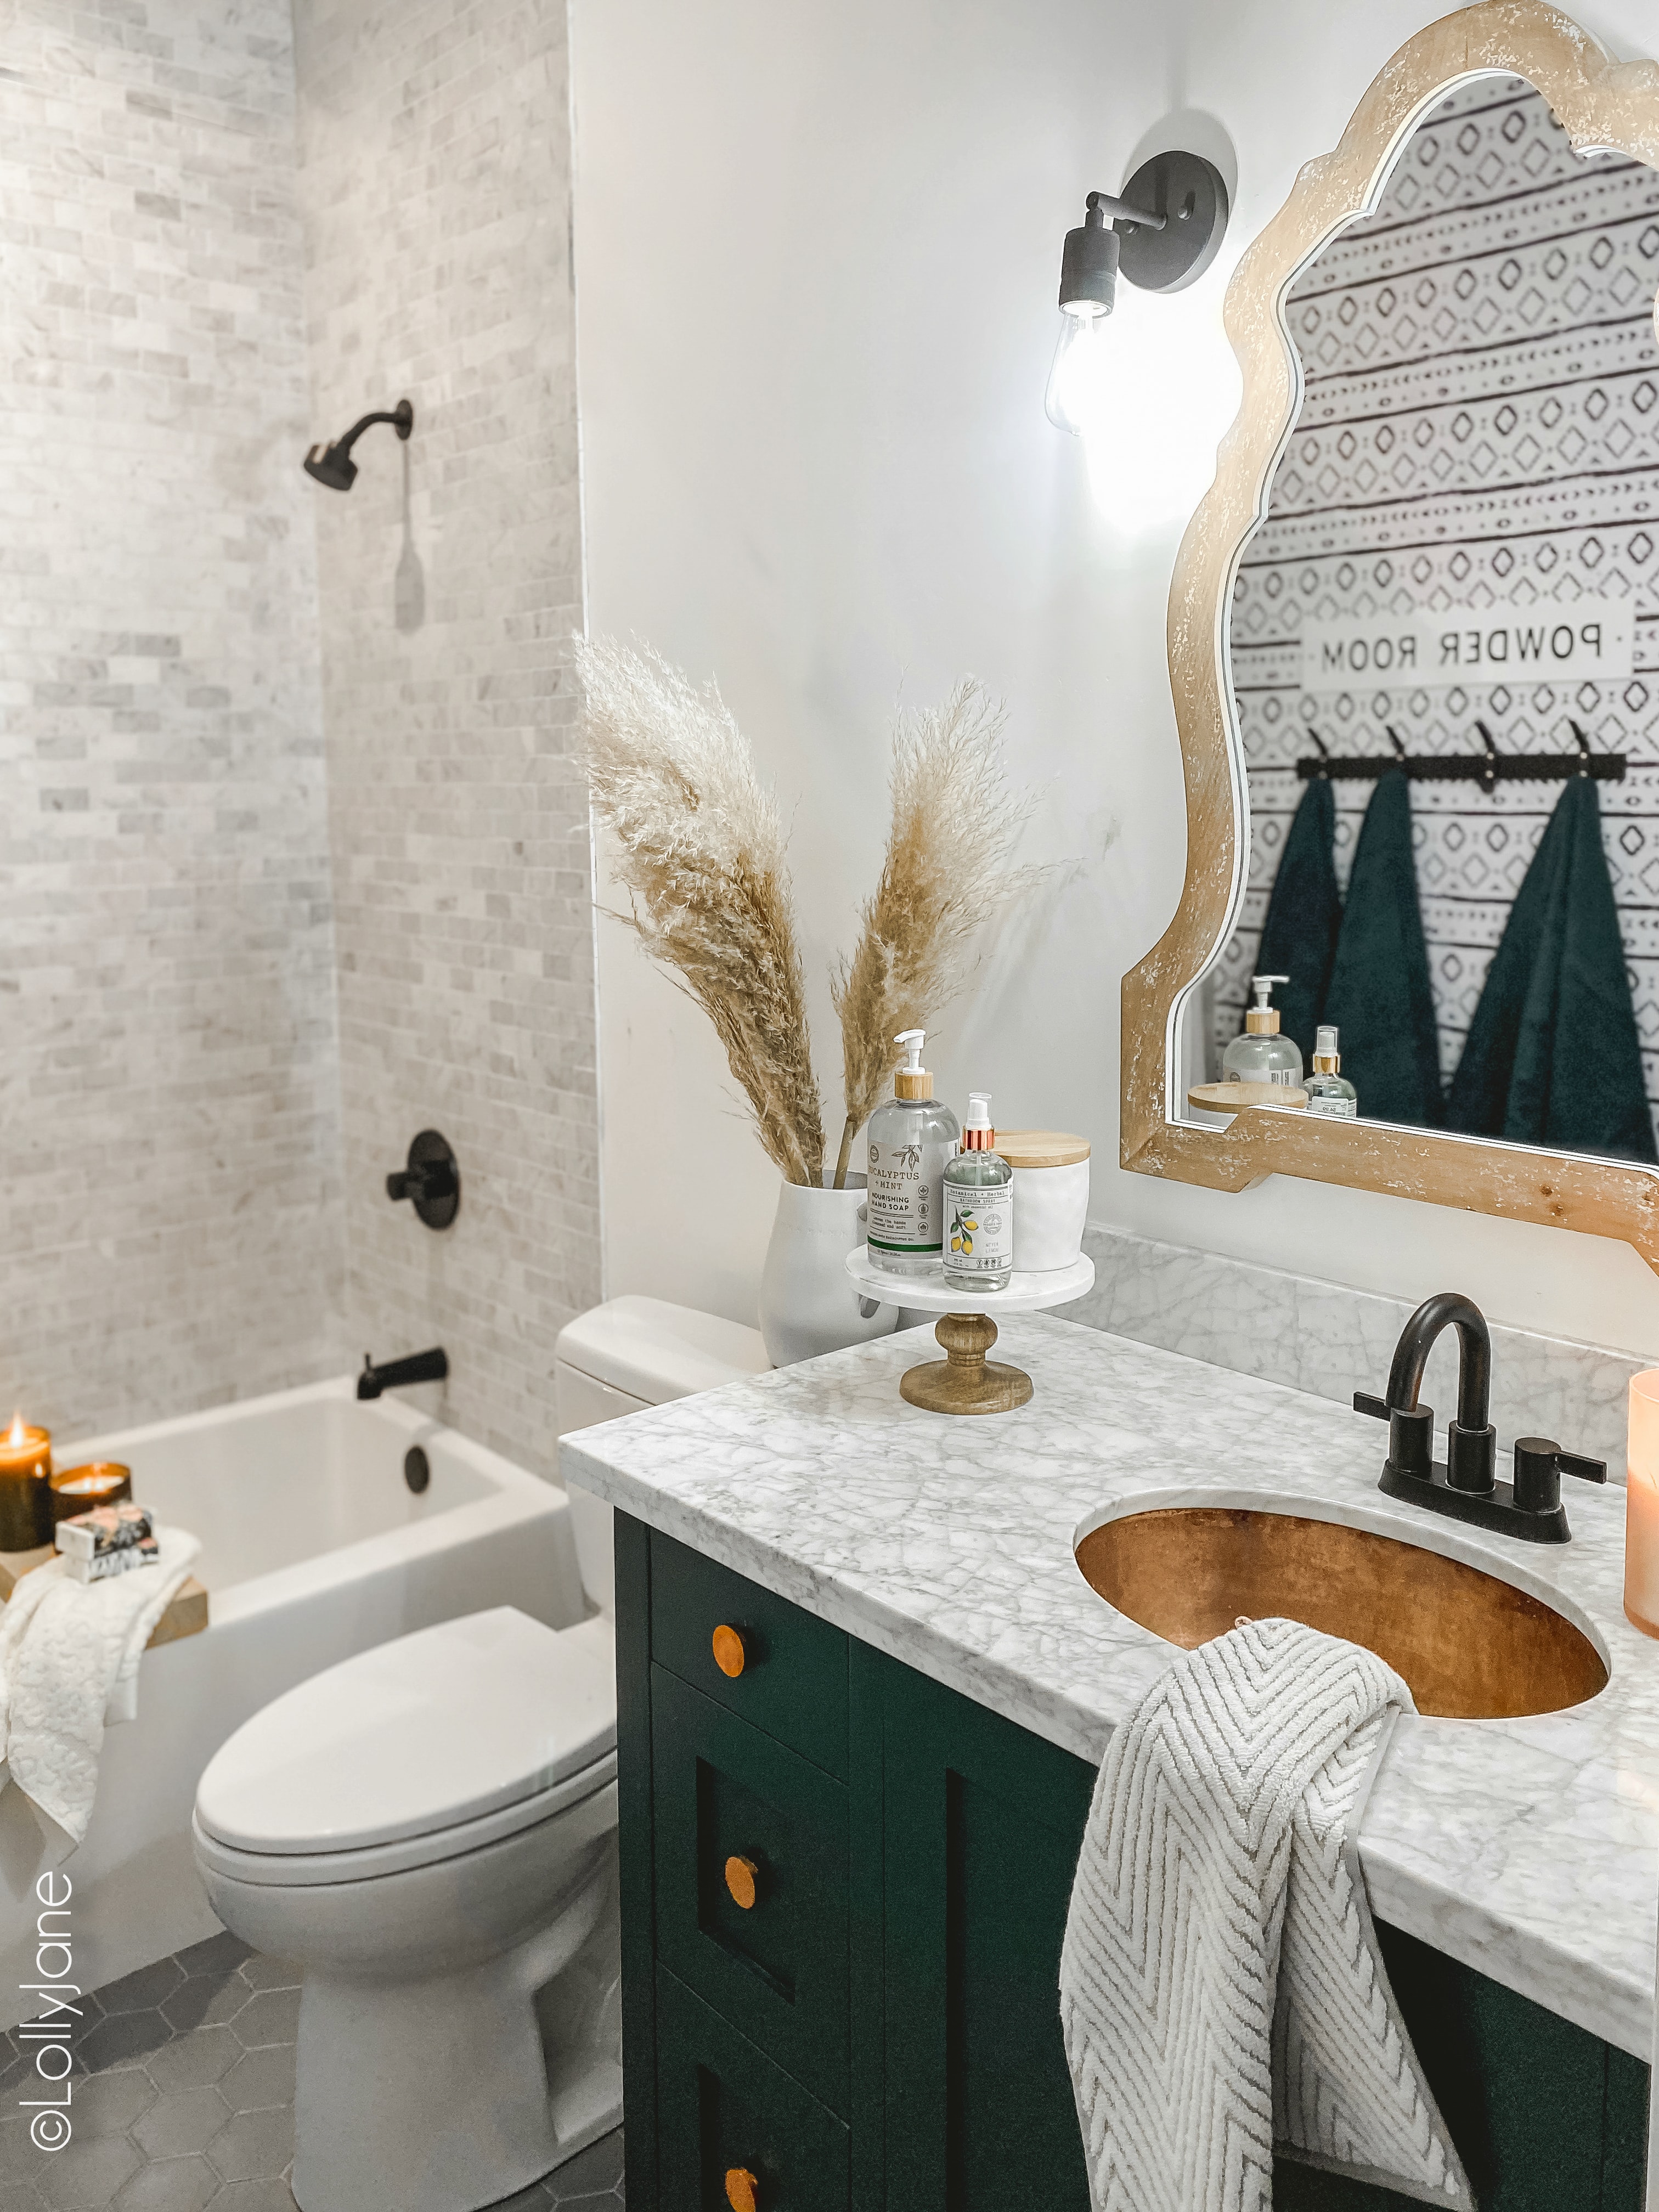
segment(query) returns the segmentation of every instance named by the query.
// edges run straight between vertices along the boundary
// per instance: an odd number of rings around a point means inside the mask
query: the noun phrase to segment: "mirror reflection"
[[[1306,1091],[1309,1109],[1653,1162],[1659,1066],[1659,371],[1652,310],[1659,263],[1659,174],[1617,154],[1580,159],[1538,92],[1516,78],[1468,82],[1436,106],[1405,144],[1375,213],[1334,238],[1296,281],[1283,309],[1305,377],[1300,414],[1274,476],[1268,517],[1244,550],[1231,606],[1231,671],[1248,773],[1250,826],[1246,889],[1237,927],[1188,1017],[1191,1076]]]

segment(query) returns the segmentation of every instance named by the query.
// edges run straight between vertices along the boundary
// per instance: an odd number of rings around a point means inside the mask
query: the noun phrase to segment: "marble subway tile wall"
[[[313,435],[338,435],[364,410],[411,398],[416,427],[406,447],[385,427],[366,434],[349,494],[316,488],[339,975],[349,1316],[354,1346],[385,1358],[441,1341],[452,1358],[447,1411],[468,1432],[544,1472],[555,1465],[550,1377],[556,1328],[600,1295],[591,861],[585,784],[572,763],[568,640],[582,618],[571,259],[567,22],[562,0],[411,0],[391,11],[368,0],[297,0],[296,38]],[[447,1134],[461,1160],[464,1201],[453,1228],[435,1235],[384,1196],[384,1176],[427,1125]]]
[[[1091,1222],[1084,1243],[1097,1270],[1093,1291],[1063,1311],[1066,1319],[1350,1406],[1355,1391],[1384,1395],[1393,1353],[1407,1320],[1425,1296],[1455,1285],[1421,1282],[1410,1297],[1392,1297],[1216,1254],[1148,1239]],[[1492,1418],[1501,1454],[1509,1452],[1517,1436],[1540,1435],[1607,1462],[1609,1481],[1626,1480],[1628,1382],[1650,1362],[1616,1350],[1492,1323]],[[1434,1407],[1441,1431],[1457,1407],[1458,1353],[1455,1332],[1447,1331],[1431,1356],[1420,1401]],[[1386,1453],[1386,1431],[1376,1429],[1378,1462]]]
[[[307,411],[288,0],[12,0],[0,49],[0,242],[3,243],[5,347],[0,392],[0,1396],[67,1437],[247,1395],[323,1372],[341,1357],[343,1257],[330,885],[311,514],[295,460]]]

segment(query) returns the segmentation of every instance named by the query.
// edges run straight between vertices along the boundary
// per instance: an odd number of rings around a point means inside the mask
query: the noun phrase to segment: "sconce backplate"
[[[1229,215],[1228,189],[1218,170],[1205,158],[1176,149],[1157,155],[1138,168],[1121,188],[1122,201],[1166,216],[1162,231],[1115,223],[1121,241],[1120,273],[1140,289],[1158,293],[1175,293],[1195,282],[1211,266],[1224,235]]]

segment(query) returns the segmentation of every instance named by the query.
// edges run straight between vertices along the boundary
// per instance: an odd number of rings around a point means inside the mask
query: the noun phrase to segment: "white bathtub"
[[[197,1781],[210,1758],[236,1726],[283,1691],[343,1657],[410,1630],[506,1602],[558,1628],[580,1619],[585,1609],[565,1494],[393,1398],[359,1404],[349,1377],[75,1445],[73,1454],[130,1463],[136,1499],[203,1540],[196,1573],[210,1594],[207,1632],[145,1653],[139,1669],[137,1720],[106,1733],[94,1817],[85,1843],[67,1862],[76,1981],[88,1990],[216,1930],[192,1864],[188,1831]],[[0,1792],[0,2027],[40,2008],[19,1986],[33,1978],[34,1881],[47,1863],[28,1803],[11,1786]],[[429,1461],[430,1486],[417,1496],[406,1486],[404,1457],[418,1443]]]

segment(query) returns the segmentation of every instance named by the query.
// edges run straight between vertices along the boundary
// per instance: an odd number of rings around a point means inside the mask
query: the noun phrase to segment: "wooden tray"
[[[187,1578],[173,1598],[149,1638],[147,1650],[203,1632],[209,1624],[209,1593],[193,1577]],[[21,1553],[0,1551],[0,1600],[9,1599],[21,1577],[55,1557],[54,1547],[47,1546]]]
[[[1208,1112],[1231,1114],[1252,1107],[1299,1110],[1306,1109],[1308,1094],[1302,1087],[1259,1083],[1237,1082],[1205,1085],[1191,1087],[1188,1093],[1188,1103]]]

